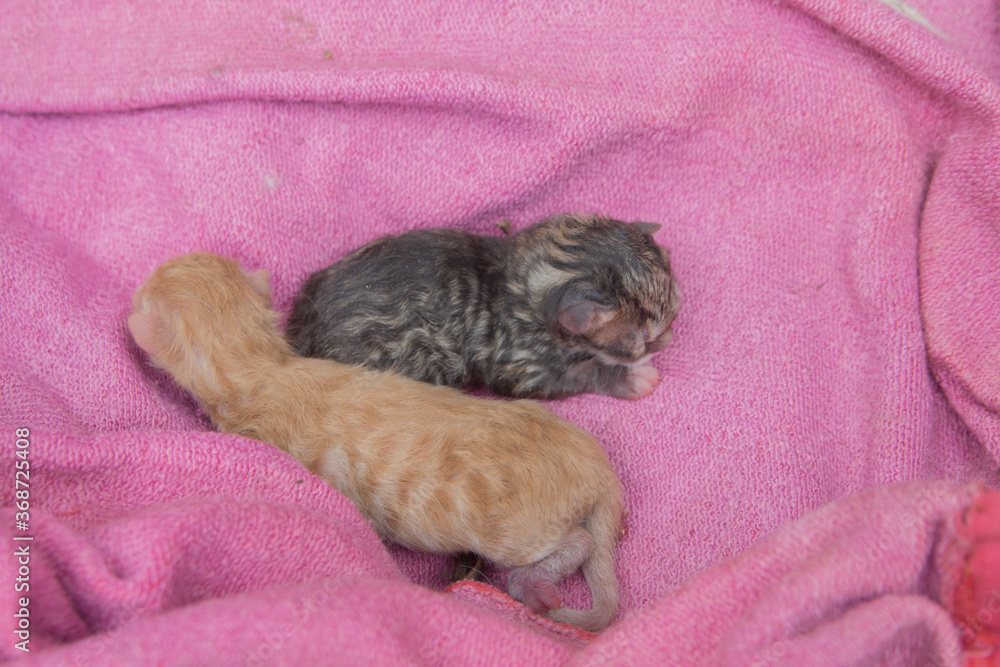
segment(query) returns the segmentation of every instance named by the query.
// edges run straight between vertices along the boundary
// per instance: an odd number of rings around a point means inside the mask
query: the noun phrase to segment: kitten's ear
[[[604,323],[613,316],[613,309],[609,306],[597,302],[586,297],[578,291],[570,290],[561,299],[557,318],[560,326],[572,333],[586,334]]]
[[[662,228],[662,225],[658,223],[638,222],[632,222],[631,225],[640,232],[646,234],[651,235],[658,231]]]
[[[137,313],[132,314],[128,319],[128,326],[138,346],[150,355],[155,356],[161,352],[164,346],[161,323],[158,315],[153,313]]]
[[[266,270],[261,269],[251,274],[247,274],[248,281],[255,291],[263,297],[270,307],[271,301],[271,288],[269,275]]]

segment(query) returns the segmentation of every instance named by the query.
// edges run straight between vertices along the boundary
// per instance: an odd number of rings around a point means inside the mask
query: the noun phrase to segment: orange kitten
[[[233,261],[199,252],[166,261],[136,293],[128,325],[137,343],[206,409],[218,429],[271,443],[291,454],[353,501],[383,537],[417,550],[441,553],[475,552],[501,566],[513,568],[507,585],[510,594],[538,613],[594,631],[612,622],[618,608],[618,587],[612,555],[620,532],[622,505],[620,484],[603,450],[590,435],[530,401],[491,401],[398,376],[295,355],[279,332],[276,313],[271,309],[269,279],[263,270],[248,276]],[[581,566],[594,600],[591,610],[564,608],[555,584]]]

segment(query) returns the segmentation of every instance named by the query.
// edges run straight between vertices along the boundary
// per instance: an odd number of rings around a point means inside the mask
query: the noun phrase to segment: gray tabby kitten
[[[660,378],[648,359],[671,340],[671,326],[679,309],[679,295],[667,254],[651,237],[660,224],[622,222],[606,218],[563,215],[545,220],[507,238],[481,236],[454,229],[420,230],[377,239],[309,277],[296,301],[287,332],[291,344],[300,354],[391,371],[435,384],[462,387],[484,386],[498,394],[516,397],[556,398],[590,391],[632,400],[650,394]]]

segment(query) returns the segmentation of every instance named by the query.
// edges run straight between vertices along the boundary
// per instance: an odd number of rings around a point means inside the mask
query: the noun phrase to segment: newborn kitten
[[[620,485],[604,451],[591,436],[532,402],[486,400],[390,374],[295,355],[279,332],[266,272],[247,275],[232,261],[202,252],[166,261],[136,293],[128,325],[138,345],[197,398],[219,430],[268,442],[291,454],[349,498],[384,537],[416,550],[443,553],[475,552],[501,566],[513,568],[508,583],[509,593],[537,613],[596,632],[615,617],[619,596],[612,555],[620,532],[622,505]],[[564,608],[555,584],[581,566],[594,599],[591,610]]]
[[[553,398],[591,391],[632,400],[650,394],[660,378],[648,359],[668,344],[680,301],[667,254],[651,238],[660,225],[563,215],[547,219],[505,239],[450,229],[419,230],[375,240],[307,279],[294,307],[286,334],[300,354],[394,371],[418,380],[458,387],[485,386],[501,396]]]

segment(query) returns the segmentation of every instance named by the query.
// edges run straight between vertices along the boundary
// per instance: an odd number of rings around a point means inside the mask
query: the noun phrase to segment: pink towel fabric
[[[1000,49],[996,3],[986,0],[679,0],[674,2],[514,3],[487,0],[447,3],[112,2],[4,2],[0,24],[0,344],[3,530],[0,654],[43,665],[416,664],[929,665],[990,664],[1000,611],[994,572],[1000,508],[995,498],[1000,447]],[[285,314],[306,276],[374,237],[415,228],[454,226],[493,235],[504,218],[517,228],[559,211],[663,223],[657,239],[670,249],[684,299],[674,342],[653,361],[664,379],[653,395],[632,403],[590,394],[548,404],[556,413],[593,433],[606,448],[625,486],[629,529],[618,550],[623,609],[615,625],[597,637],[535,617],[502,593],[506,574],[488,567],[489,583],[448,586],[449,559],[383,545],[349,502],[286,455],[263,443],[215,433],[192,399],[147,363],[124,327],[132,292],[161,261],[205,249],[272,272],[276,307]],[[589,595],[578,573],[563,585],[569,604],[586,605]],[[16,464],[27,460],[29,493],[15,485]]]

